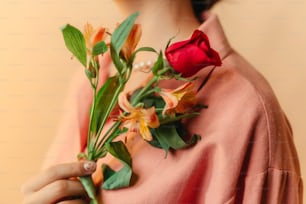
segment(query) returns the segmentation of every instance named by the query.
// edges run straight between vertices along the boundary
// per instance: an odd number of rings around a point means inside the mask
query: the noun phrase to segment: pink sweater
[[[265,79],[247,62],[230,47],[218,19],[215,15],[210,14],[205,22],[199,29],[205,32],[210,39],[212,48],[218,51],[223,60],[223,66],[216,68],[205,86],[199,93],[199,101],[208,105],[209,109],[204,109],[198,117],[191,119],[187,125],[190,132],[200,134],[202,138],[194,147],[172,153],[165,159],[164,151],[153,147],[148,144],[139,137],[130,142],[129,147],[133,160],[133,169],[136,175],[134,184],[128,188],[111,191],[101,191],[101,203],[112,204],[221,204],[244,203],[248,204],[271,203],[302,204],[302,193],[303,189],[298,158],[293,141],[291,128],[271,88]],[[82,72],[73,84],[59,133],[48,153],[45,165],[74,161],[80,147],[80,138],[86,137],[88,120],[88,112],[91,101],[91,92],[88,81]],[[196,82],[198,86],[211,69],[207,68],[198,73],[199,78]],[[110,156],[100,160],[99,164],[105,162],[114,167],[118,165]],[[106,69],[111,61],[107,55],[101,62],[101,67]],[[103,79],[107,79],[107,71],[102,69],[101,74]],[[94,178],[98,179],[102,176],[98,171]],[[169,87],[173,85],[165,84]]]

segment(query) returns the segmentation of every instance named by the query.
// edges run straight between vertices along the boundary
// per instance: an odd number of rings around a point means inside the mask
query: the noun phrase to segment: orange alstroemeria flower
[[[91,51],[96,43],[97,43],[104,40],[106,36],[106,33],[107,29],[102,27],[100,27],[96,29],[95,30],[91,24],[87,23],[84,27],[84,36],[88,53],[89,54],[91,54]]]
[[[136,48],[137,45],[141,37],[142,31],[140,24],[134,24],[128,37],[123,46],[121,50],[121,55],[123,55],[123,56],[126,61],[129,60],[129,59]]]
[[[155,111],[155,107],[152,107],[148,109],[145,109],[141,107],[136,107],[136,108],[131,105],[127,98],[127,94],[125,93],[120,93],[119,97],[118,98],[118,103],[121,109],[127,113],[129,113],[125,116],[121,116],[120,119],[123,123],[122,122],[122,127],[124,127],[128,128],[128,135],[131,134],[140,134],[145,140],[150,141],[152,140],[152,136],[149,127],[152,128],[156,128],[160,125],[158,117]]]
[[[159,94],[163,99],[166,103],[162,114],[164,115],[166,114],[170,115],[176,113],[185,113],[191,110],[196,104],[196,90],[195,92],[193,83],[189,82],[173,90],[169,89],[161,89],[161,91]]]

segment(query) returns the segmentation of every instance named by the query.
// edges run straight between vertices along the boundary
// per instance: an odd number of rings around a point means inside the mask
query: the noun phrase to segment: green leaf
[[[162,69],[163,67],[163,56],[162,52],[160,52],[157,60],[152,68],[152,71],[154,75],[158,75],[158,71]]]
[[[179,34],[177,33],[176,35],[171,37],[168,41],[166,45],[165,51],[168,47],[169,47],[172,40],[176,38],[175,37]]]
[[[102,168],[103,176],[104,180],[106,180],[112,176],[117,172],[115,171],[108,166],[109,165],[103,164],[102,163]]]
[[[130,58],[128,63],[129,63],[131,66],[135,58],[137,53],[140,52],[146,52],[144,51],[149,52],[153,52],[158,53],[154,48],[150,47],[142,47],[138,49],[134,52],[133,53]]]
[[[138,48],[134,53],[143,52],[144,51],[149,52],[153,52],[158,53],[154,48],[150,47],[140,47],[142,48]]]
[[[112,61],[116,68],[119,74],[121,74],[123,67],[123,65],[118,54],[116,54],[116,52],[113,46],[111,45],[110,49],[110,53],[112,60]]]
[[[125,166],[117,172],[116,172],[113,170],[108,166],[104,164],[103,164],[102,168],[103,172],[103,176],[104,180],[102,187],[102,188],[106,190],[110,190],[122,188],[127,187],[130,185],[130,180],[132,175],[132,171],[130,167],[126,165],[127,166]]]
[[[138,96],[136,95],[140,95],[139,94],[142,89],[143,88],[139,88],[137,89],[132,93],[130,97],[130,101],[132,101]]]
[[[188,113],[176,116],[177,117],[168,117],[160,119],[160,124],[164,124],[171,123],[184,119],[191,118],[197,116],[201,115],[200,114],[199,112],[190,112],[192,113]]]
[[[85,69],[85,73],[89,80],[91,80],[94,76],[90,70],[86,68]]]
[[[79,177],[79,179],[81,183],[86,191],[88,196],[91,200],[91,203],[96,204],[98,204],[98,202],[96,198],[96,191],[91,175],[87,176],[83,176]]]
[[[133,26],[136,19],[139,14],[140,13],[136,12],[123,21],[113,33],[111,39],[111,43],[114,49],[116,54],[118,55],[128,36]]]
[[[194,135],[191,139],[190,141],[186,142],[181,138],[176,128],[175,124],[171,123],[173,124],[166,125],[162,125],[158,128],[154,129],[152,132],[154,136],[158,141],[160,145],[165,151],[167,157],[167,154],[170,148],[177,150],[180,149],[186,148],[190,146],[195,144],[200,138],[200,136],[198,135]]]
[[[62,28],[62,33],[64,38],[65,44],[67,48],[83,65],[85,68],[87,65],[87,56],[86,45],[84,37],[82,33],[76,28],[68,24]]]
[[[105,122],[108,117],[108,110],[113,108],[115,104],[112,104],[112,100],[117,96],[114,95],[114,91],[119,88],[118,83],[119,85],[119,80],[117,76],[113,76],[115,77],[110,77],[100,89],[97,94],[96,101],[96,106],[94,111],[94,115],[92,121],[91,130],[95,135],[100,128],[100,127],[104,125]]]
[[[117,141],[119,142],[111,142],[106,144],[106,148],[110,154],[111,154],[116,158],[121,161],[124,165],[120,170],[116,172],[108,166],[104,164],[103,164],[102,168],[104,181],[102,187],[103,189],[107,189],[108,190],[121,188],[129,186],[132,174],[131,163],[132,163],[130,154],[129,153],[126,147],[122,141]]]
[[[96,44],[95,45],[93,48],[92,55],[95,56],[102,54],[104,54],[107,50],[107,46],[105,42],[103,41],[101,41]]]
[[[131,158],[129,153],[125,145],[122,141],[117,141],[119,142],[111,142],[106,144],[106,148],[110,154],[111,154],[118,159],[127,165],[131,166]]]

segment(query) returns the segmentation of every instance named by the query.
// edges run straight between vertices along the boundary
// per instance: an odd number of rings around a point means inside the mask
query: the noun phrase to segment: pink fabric
[[[272,90],[264,78],[247,62],[230,47],[218,19],[215,15],[209,14],[204,24],[200,27],[210,38],[211,46],[218,51],[223,59],[223,67],[216,68],[205,86],[200,92],[199,99],[202,103],[207,104],[210,108],[202,110],[201,115],[189,121],[187,125],[190,132],[200,134],[202,138],[194,147],[169,154],[165,160],[163,151],[152,147],[139,137],[129,142],[129,147],[133,160],[133,168],[136,175],[133,186],[123,189],[111,191],[101,191],[101,202],[106,203],[142,204],[146,203],[151,204],[222,204],[245,203],[249,204],[270,203],[302,204],[302,183],[298,158],[294,147],[291,128]],[[65,117],[62,123],[61,130],[47,157],[46,165],[75,160],[75,156],[79,150],[79,138],[87,133],[87,116],[89,105],[91,101],[89,85],[83,74],[75,83]],[[207,68],[198,73],[199,77],[196,83],[198,87],[211,69]],[[105,161],[115,168],[119,164],[108,157],[99,161],[99,165]],[[103,59],[101,67],[107,67],[108,59]],[[169,87],[176,83],[161,85]],[[95,176],[97,178],[102,175],[98,172]]]

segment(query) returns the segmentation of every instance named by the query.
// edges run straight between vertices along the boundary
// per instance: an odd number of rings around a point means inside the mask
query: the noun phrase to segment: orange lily
[[[189,82],[173,90],[169,89],[161,89],[161,91],[159,94],[163,99],[166,103],[162,114],[164,115],[166,114],[171,115],[175,113],[185,113],[193,108],[196,104],[196,92],[195,92],[193,83]]]
[[[144,139],[148,141],[152,140],[152,136],[149,127],[152,128],[156,128],[160,125],[158,117],[155,111],[155,107],[152,107],[148,109],[145,109],[141,107],[136,107],[136,108],[131,105],[127,98],[127,94],[122,92],[119,96],[118,99],[118,103],[121,109],[127,113],[129,114],[126,116],[121,116],[120,119],[123,123],[122,126],[128,128],[128,135],[135,134],[140,134]]]
[[[96,29],[94,29],[92,25],[88,23],[84,26],[84,36],[86,44],[87,50],[88,50],[88,54],[91,54],[91,51],[95,44],[105,39],[106,35],[106,28],[100,27]]]
[[[140,24],[134,24],[128,37],[123,46],[121,50],[121,53],[126,61],[129,60],[129,59],[134,51],[140,39],[142,32],[142,30]]]

